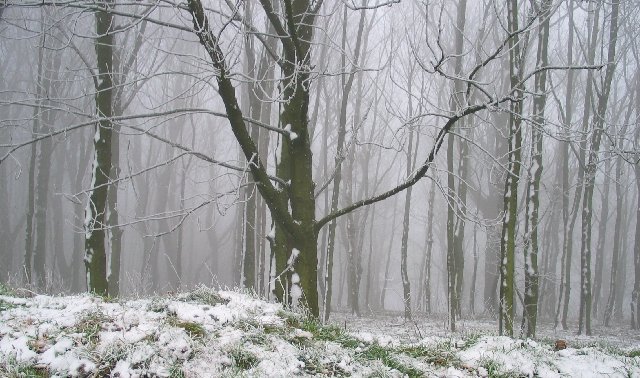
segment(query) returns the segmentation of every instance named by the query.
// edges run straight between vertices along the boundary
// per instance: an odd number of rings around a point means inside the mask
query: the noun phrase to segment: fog
[[[308,309],[311,315],[328,321],[333,311],[365,317],[397,312],[408,320],[418,315],[446,316],[451,330],[460,319],[493,318],[500,333],[535,335],[537,322],[590,335],[592,325],[640,327],[640,165],[639,3],[624,1],[417,1],[400,0],[286,1],[54,1],[10,0],[0,7],[0,282],[44,294],[91,292],[104,296],[134,297],[188,290],[198,285],[247,289],[264,298]]]

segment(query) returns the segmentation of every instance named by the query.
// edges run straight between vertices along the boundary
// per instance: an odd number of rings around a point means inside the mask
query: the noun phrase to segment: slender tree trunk
[[[30,147],[30,160],[28,180],[28,190],[26,214],[25,249],[23,269],[24,269],[25,279],[28,285],[34,284],[32,273],[32,262],[33,258],[35,237],[34,233],[36,200],[36,185],[35,183],[37,167],[37,144],[33,143]],[[32,135],[36,135],[40,132],[42,116],[41,111],[41,104],[44,91],[43,79],[44,61],[43,63],[46,39],[46,34],[43,29],[41,36],[40,45],[38,56],[36,90],[36,106],[33,111]],[[44,28],[44,16],[42,16],[43,23]]]
[[[534,98],[533,109],[534,124],[531,128],[531,164],[528,177],[526,214],[525,225],[524,265],[525,275],[525,287],[523,313],[523,318],[526,322],[526,336],[530,338],[535,337],[537,321],[539,280],[538,263],[538,248],[539,198],[540,184],[543,167],[542,155],[543,149],[543,136],[542,131],[545,127],[546,85],[546,71],[541,71],[535,77],[534,92],[539,94]],[[542,22],[538,30],[538,47],[536,67],[548,67],[548,50],[550,10],[552,5],[550,0],[545,0],[540,3],[540,15]]]
[[[390,266],[392,251],[393,242],[395,234],[394,229],[396,222],[396,218],[397,212],[395,211],[398,200],[397,195],[394,199],[394,206],[392,207],[393,211],[392,222],[390,228],[390,233],[389,244],[387,250],[387,257],[385,265],[385,272],[383,282],[383,286],[381,291],[380,302],[380,309],[385,311],[385,301],[390,279]]]
[[[408,241],[410,221],[411,199],[412,188],[410,187],[406,190],[405,201],[403,223],[403,231],[401,241],[401,266],[400,264],[403,289],[404,315],[405,322],[412,319],[411,308],[411,290],[407,267],[408,253]],[[413,152],[413,130],[410,128],[406,165],[407,177],[410,175],[413,168],[412,162]]]
[[[578,169],[573,204],[569,211],[569,166],[568,143],[563,151],[564,170],[563,179],[563,190],[564,194],[563,211],[564,228],[563,233],[563,257],[562,261],[563,273],[556,317],[556,327],[560,320],[564,330],[568,329],[567,322],[571,290],[571,271],[573,248],[573,233],[579,209],[584,187],[584,170],[585,153],[587,146],[587,138],[583,138],[579,144],[578,153]],[[590,69],[587,73],[587,77],[582,120],[582,131],[585,135],[588,131],[589,120],[593,98],[593,74]],[[587,53],[587,64],[593,64],[595,57],[595,53],[599,23],[600,6],[594,10],[590,3],[589,16],[593,15],[591,32],[588,39],[589,49]],[[567,112],[565,119],[565,131],[568,136],[573,106],[571,100],[573,88],[573,74],[570,70],[567,85],[566,104]],[[570,4],[569,20],[570,28],[573,31],[573,4]],[[569,39],[569,50],[571,54],[573,42],[573,34],[570,30]]]
[[[640,199],[636,208],[636,222],[634,248],[634,283],[631,301],[631,329],[640,329]],[[636,164],[634,167],[635,180],[637,193],[640,197],[640,166]],[[636,135],[635,139],[637,144],[640,134],[640,127],[636,127]],[[637,109],[640,110],[639,101],[636,104]],[[640,85],[636,84],[639,91],[640,89]],[[640,100],[640,93],[638,93],[639,97]]]
[[[431,264],[433,245],[433,228],[434,210],[435,192],[436,188],[434,179],[431,183],[427,203],[427,208],[429,213],[427,217],[425,248],[425,252],[423,256],[423,260],[421,265],[420,294],[419,299],[422,298],[424,303],[424,309],[427,314],[431,314]]]
[[[47,259],[47,246],[48,242],[47,237],[47,212],[49,192],[49,185],[51,161],[52,145],[51,139],[46,139],[39,143],[39,152],[36,161],[36,176],[37,174],[35,205],[35,222],[34,226],[35,242],[33,266],[33,271],[35,279],[34,283],[37,288],[46,290],[48,287],[48,283],[46,267]],[[45,123],[42,128],[42,133],[49,133],[53,130]],[[49,118],[48,114],[43,118]]]
[[[447,217],[447,285],[449,308],[450,327],[451,331],[456,331],[456,318],[461,315],[460,307],[462,283],[463,262],[463,254],[462,245],[464,237],[464,204],[467,200],[457,196],[466,196],[466,187],[464,190],[464,178],[459,179],[457,186],[454,168],[455,135],[451,133],[448,137],[447,160],[447,178],[449,198]],[[466,0],[458,0],[456,26],[454,33],[455,43],[454,47],[455,61],[455,76],[462,76],[462,62],[464,42],[464,34],[466,15]],[[463,93],[463,83],[457,79],[454,82],[451,109],[454,112],[464,107],[465,99]],[[459,174],[461,175],[465,165],[465,148],[462,142],[460,146]],[[456,130],[463,130],[459,126]],[[456,203],[460,200],[460,206]],[[458,214],[455,213],[458,208]]]
[[[601,292],[603,276],[603,270],[607,230],[609,214],[609,197],[611,180],[605,179],[603,183],[604,187],[601,198],[601,208],[600,219],[598,227],[598,238],[596,246],[596,250],[595,273],[593,279],[593,302],[592,315],[597,318],[599,301],[602,294]],[[605,165],[604,172],[611,172],[611,159],[607,158],[604,163]]]
[[[617,301],[616,294],[616,285],[618,280],[618,276],[621,254],[621,243],[620,236],[622,227],[623,205],[623,197],[621,181],[622,172],[621,161],[616,161],[615,178],[616,212],[613,241],[610,281],[609,288],[609,294],[604,313],[604,322],[605,326],[609,326],[614,309],[614,305]],[[601,219],[601,223],[606,222],[607,221]]]
[[[623,187],[622,183],[625,176],[623,171],[625,162],[620,155],[615,160],[615,176],[616,214],[613,239],[613,254],[612,258],[609,291],[609,295],[604,314],[604,322],[606,326],[610,325],[611,316],[615,313],[621,315],[621,308],[623,297],[623,291],[620,293],[620,286],[624,286],[624,278],[620,278],[625,274],[620,274],[625,265],[626,258],[624,253],[627,249],[625,246],[626,238],[620,236],[627,234],[626,229],[629,222],[625,219],[626,211],[625,202],[627,189]],[[632,105],[626,113],[623,123],[616,138],[616,147],[620,149],[624,148],[625,140],[632,111]],[[610,172],[610,159],[605,160],[605,172]],[[634,102],[635,90],[630,94],[630,105]],[[600,223],[607,223],[602,218]],[[602,206],[605,207],[604,201]]]
[[[520,174],[522,133],[521,126],[522,103],[523,87],[516,87],[521,80],[522,65],[523,65],[519,35],[517,33],[509,42],[510,78],[511,86],[514,90],[515,101],[511,104],[511,114],[509,118],[509,144],[507,178],[505,182],[504,201],[504,215],[502,221],[500,299],[499,333],[513,336],[515,281],[515,251],[519,178]],[[516,0],[508,0],[508,29],[511,34],[519,29],[518,22],[518,9]]]
[[[585,182],[582,211],[581,285],[579,324],[579,333],[591,334],[591,232],[593,207],[592,203],[598,160],[599,147],[604,129],[604,122],[615,66],[617,34],[618,30],[618,20],[619,0],[612,0],[611,5],[611,14],[607,60],[609,64],[606,69],[604,86],[598,100],[590,146],[588,153],[589,158],[585,170]]]
[[[342,162],[346,156],[345,145],[347,114],[347,108],[350,94],[354,80],[356,71],[354,66],[347,79],[343,81],[342,87],[342,91],[337,140],[336,155],[334,160],[335,170],[333,181],[333,188],[331,202],[331,212],[337,211],[342,173]],[[327,262],[325,275],[324,316],[324,322],[328,321],[331,310],[332,282],[333,256],[335,248],[335,243],[337,220],[333,220],[329,225],[328,233],[327,252]],[[357,65],[360,51],[364,26],[365,14],[363,11],[359,21],[355,51],[354,64]],[[344,48],[346,46],[347,30],[346,25],[347,9],[345,6],[344,11],[344,16],[345,20],[343,30],[343,38],[342,43]]]
[[[98,84],[95,97],[97,116],[102,118],[96,126],[96,133],[94,137],[94,144],[95,156],[92,169],[91,189],[87,206],[85,210],[85,263],[87,274],[87,285],[89,291],[101,295],[108,295],[105,229],[106,223],[106,207],[109,176],[111,169],[111,148],[112,126],[110,119],[113,114],[112,109],[113,69],[113,46],[114,38],[110,31],[113,26],[113,14],[106,10],[113,6],[113,2],[107,0],[101,5],[105,10],[96,11],[96,36],[95,46],[98,68]]]
[[[120,293],[120,280],[122,240],[124,230],[119,226],[118,183],[109,185],[107,197],[108,217],[107,221],[109,228],[111,249],[110,250],[110,261],[108,281],[109,291],[109,296],[114,297],[118,297]],[[116,124],[113,128],[114,135],[112,135],[111,144],[111,168],[110,175],[111,179],[117,179],[120,175],[120,126]],[[114,104],[114,115],[121,115],[122,111],[117,100]]]
[[[474,224],[473,233],[473,268],[471,280],[470,284],[469,303],[469,309],[472,315],[475,315],[475,301],[476,291],[477,275],[479,255],[478,251],[477,240],[477,234],[478,224],[477,220]]]

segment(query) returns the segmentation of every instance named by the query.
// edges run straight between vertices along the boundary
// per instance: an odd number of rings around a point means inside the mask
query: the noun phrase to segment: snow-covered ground
[[[266,302],[244,293],[216,290],[202,287],[190,292],[176,295],[118,302],[111,302],[89,295],[58,297],[38,295],[28,298],[12,294],[0,295],[0,377],[38,376],[65,377],[236,377],[343,376],[367,377],[440,376],[539,376],[543,377],[576,376],[640,377],[640,345],[632,339],[624,344],[568,339],[568,349],[553,351],[553,338],[544,337],[538,341],[512,339],[488,334],[480,321],[461,323],[462,331],[451,336],[438,321],[430,323],[423,319],[410,324],[400,322],[393,318],[355,318],[339,315],[334,317],[335,325],[323,326],[297,313],[285,310],[278,304]]]

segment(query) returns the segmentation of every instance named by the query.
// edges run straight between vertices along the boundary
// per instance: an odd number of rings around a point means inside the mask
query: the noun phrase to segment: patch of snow
[[[216,303],[202,303],[197,296],[183,295],[106,304],[101,298],[88,295],[69,297],[36,296],[32,298],[0,297],[11,308],[0,311],[0,360],[46,369],[55,377],[81,377],[95,375],[117,377],[169,376],[178,369],[185,376],[201,377],[237,375],[252,377],[324,376],[334,375],[403,377],[402,373],[380,359],[367,357],[367,351],[373,346],[384,348],[396,363],[428,376],[485,377],[494,374],[547,377],[604,375],[615,377],[640,376],[640,357],[627,357],[619,348],[579,347],[578,343],[555,353],[552,343],[487,335],[465,336],[473,321],[465,320],[458,323],[461,333],[449,333],[441,322],[428,323],[418,318],[408,323],[396,316],[376,319],[348,317],[338,312],[332,318],[340,328],[345,327],[346,336],[358,340],[347,347],[340,337],[335,340],[322,339],[290,319],[304,319],[302,315],[285,310],[281,305],[264,301],[247,294],[233,291],[215,291]],[[445,363],[431,364],[422,357],[413,357],[404,351],[408,347],[424,348],[437,357],[440,353]],[[299,277],[293,272],[291,296],[300,300]],[[100,321],[97,334],[94,327],[87,331],[84,322]],[[638,341],[628,346],[629,351],[638,349]],[[592,344],[594,339],[583,337],[582,342]],[[300,252],[292,250],[293,261]],[[191,326],[201,331],[191,333]],[[92,342],[85,332],[92,332]]]

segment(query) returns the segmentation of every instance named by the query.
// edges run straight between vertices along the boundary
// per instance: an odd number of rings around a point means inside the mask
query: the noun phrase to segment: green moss
[[[635,357],[640,357],[640,349],[636,349],[628,351],[624,354],[628,357],[634,358]]]
[[[179,320],[176,315],[169,315],[167,318],[167,323],[172,326],[184,329],[189,336],[193,338],[202,338],[206,336],[207,332],[200,323]]]

